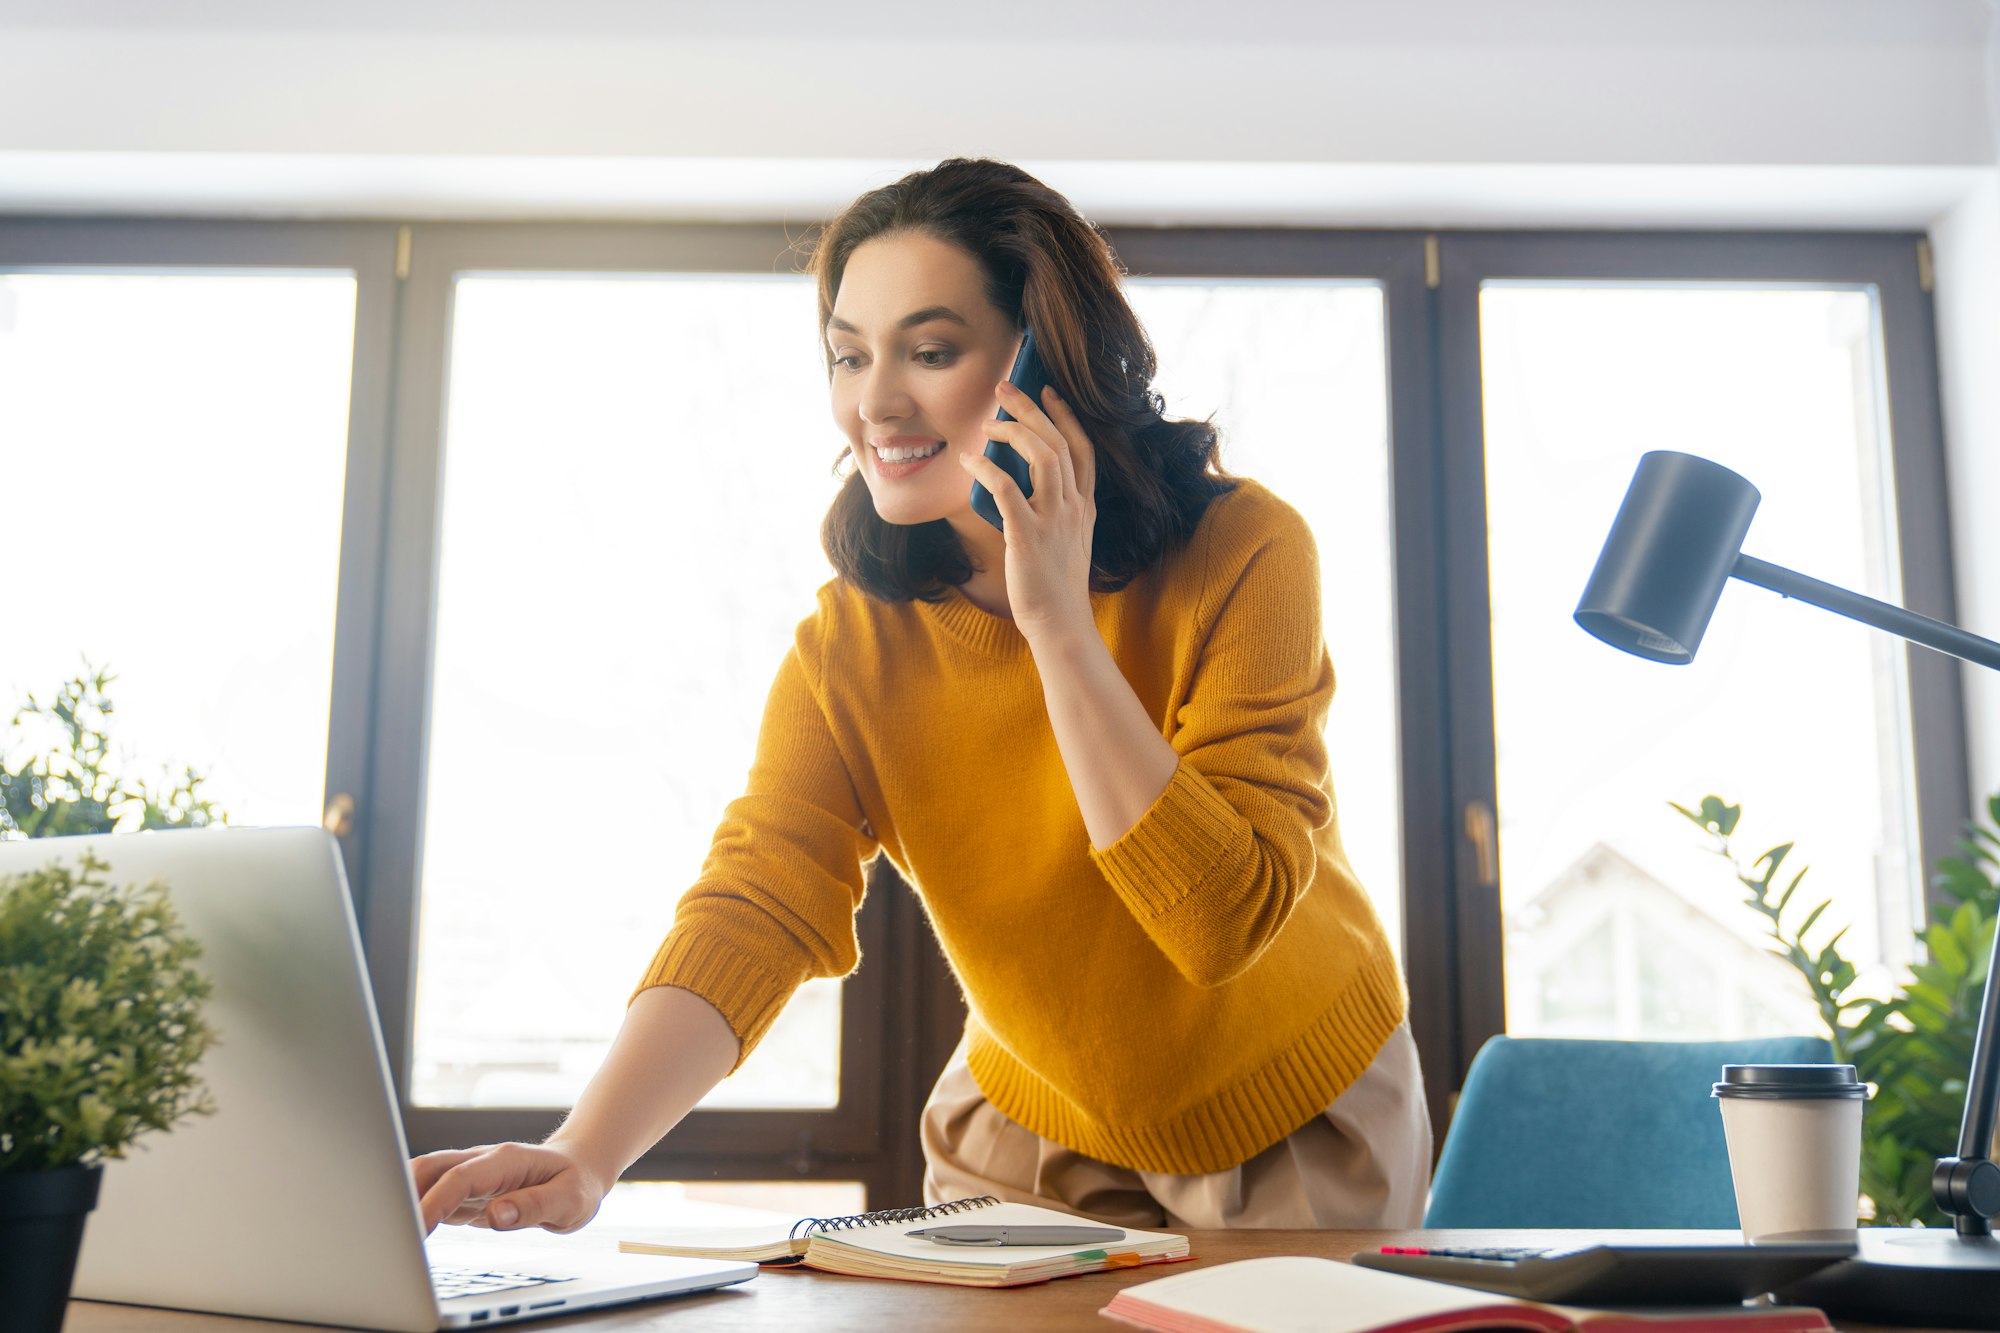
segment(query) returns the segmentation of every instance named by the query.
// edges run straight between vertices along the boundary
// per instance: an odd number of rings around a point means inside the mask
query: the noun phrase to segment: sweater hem
[[[1400,974],[1383,941],[1366,958],[1356,976],[1326,1009],[1260,1069],[1166,1120],[1144,1125],[1111,1125],[1089,1113],[1005,1051],[980,1025],[972,1028],[967,1055],[973,1077],[994,1108],[1018,1124],[1069,1149],[1127,1169],[1194,1176],[1230,1169],[1256,1156],[1320,1114],[1369,1067],[1407,1010]]]

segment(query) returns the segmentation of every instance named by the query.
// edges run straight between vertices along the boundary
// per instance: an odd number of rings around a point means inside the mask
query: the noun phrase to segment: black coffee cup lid
[[[1788,1064],[1734,1065],[1722,1066],[1722,1081],[1713,1085],[1712,1096],[1791,1100],[1864,1099],[1870,1094],[1867,1085],[1858,1080],[1852,1064]]]

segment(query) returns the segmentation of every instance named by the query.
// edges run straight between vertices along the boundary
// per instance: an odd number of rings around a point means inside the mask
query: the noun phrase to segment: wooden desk
[[[1120,1288],[1188,1269],[1179,1263],[1083,1276],[1019,1288],[987,1290],[849,1277],[803,1269],[768,1269],[741,1287],[555,1320],[501,1326],[541,1330],[777,1330],[788,1333],[846,1330],[887,1333],[903,1330],[950,1330],[954,1333],[1016,1333],[1020,1330],[1087,1330],[1103,1333],[1117,1327],[1096,1314]],[[1217,1231],[1188,1232],[1197,1263],[1211,1264],[1268,1255],[1303,1254],[1344,1259],[1361,1250],[1388,1244],[1564,1244],[1622,1236],[1635,1239],[1741,1239],[1737,1232],[1409,1231]],[[63,1333],[302,1333],[307,1326],[154,1310],[78,1301],[72,1303]],[[1842,1323],[1841,1329],[1864,1333],[1882,1326]]]

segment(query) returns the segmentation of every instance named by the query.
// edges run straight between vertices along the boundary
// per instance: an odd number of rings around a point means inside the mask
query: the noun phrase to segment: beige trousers
[[[1241,1165],[1205,1175],[1180,1175],[1129,1169],[1084,1156],[1019,1126],[994,1109],[975,1084],[960,1049],[942,1072],[921,1117],[926,1203],[990,1194],[1004,1201],[1048,1204],[1113,1225],[1141,1228],[1405,1229],[1420,1226],[1429,1184],[1432,1138],[1415,1044],[1406,1022],[1393,1032],[1367,1070],[1319,1116]]]

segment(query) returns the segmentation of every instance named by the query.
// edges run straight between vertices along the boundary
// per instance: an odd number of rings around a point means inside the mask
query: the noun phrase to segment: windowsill
[[[1927,226],[1993,173],[1980,166],[1871,166],[1082,161],[1049,159],[1021,163],[1070,196],[1093,220],[1112,225],[1171,225],[1877,229]],[[862,189],[922,163],[885,159],[592,157],[435,155],[0,151],[0,214],[386,218],[395,220],[808,221],[830,215]]]

